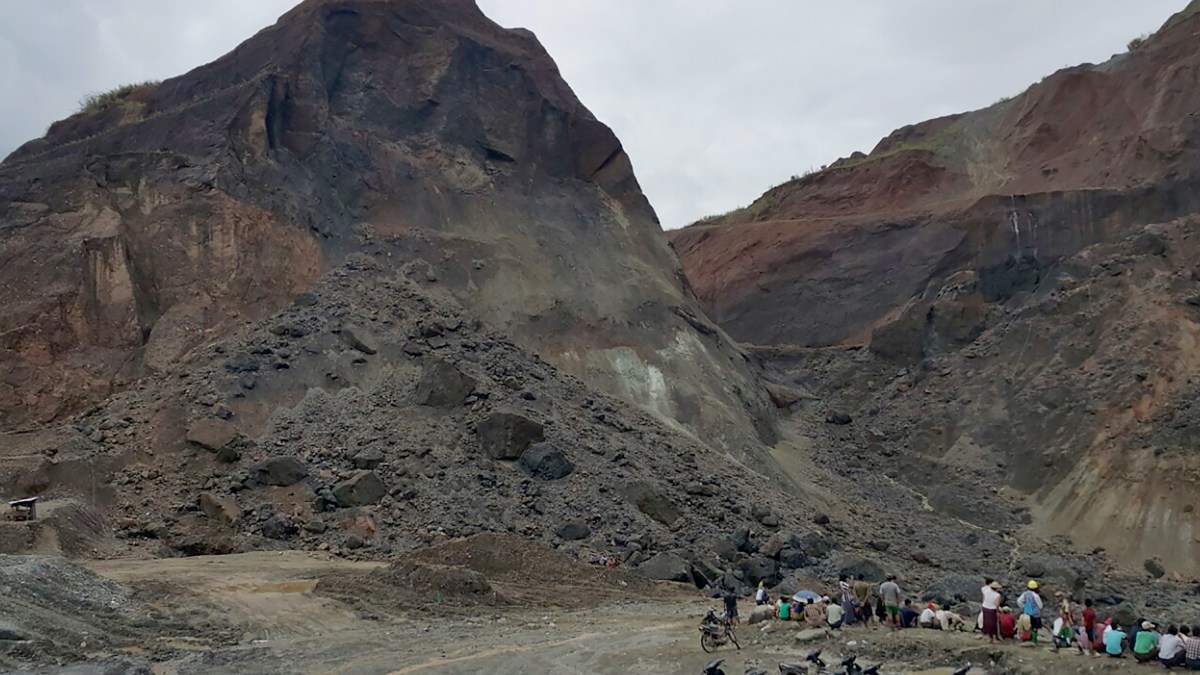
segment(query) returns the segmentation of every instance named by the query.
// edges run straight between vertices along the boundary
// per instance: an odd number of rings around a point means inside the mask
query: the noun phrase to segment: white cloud
[[[704,215],[745,205],[772,184],[857,150],[867,150],[895,127],[940,115],[985,106],[1003,96],[1015,94],[1058,68],[1108,58],[1134,36],[1157,29],[1185,0],[971,0],[755,0],[480,0],[481,7],[499,24],[535,30],[579,96],[624,142],[643,186],[666,227],[678,227]],[[0,156],[41,133],[50,122],[70,114],[82,94],[134,81],[171,77],[220,56],[289,9],[293,0],[210,0],[202,4],[148,0],[7,0],[0,32]]]

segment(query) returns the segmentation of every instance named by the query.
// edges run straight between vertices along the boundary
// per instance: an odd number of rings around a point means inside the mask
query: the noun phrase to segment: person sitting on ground
[[[1159,650],[1159,640],[1153,623],[1147,621],[1141,624],[1141,628],[1136,635],[1133,645],[1133,651],[1135,659],[1140,662],[1149,662],[1157,659]]]
[[[1016,636],[1017,628],[1017,619],[1010,607],[1005,606],[1000,609],[998,620],[999,637],[1002,639],[1011,639]]]
[[[1143,618],[1139,618],[1128,628],[1127,635],[1128,644],[1131,648],[1136,642],[1136,636],[1141,630],[1141,625],[1147,622],[1147,620]]]
[[[1126,635],[1120,628],[1119,624],[1113,621],[1105,633],[1103,639],[1105,646],[1105,650],[1108,656],[1115,658],[1122,658],[1124,654]]]
[[[938,607],[936,603],[930,602],[919,616],[918,622],[920,627],[934,629],[940,628],[937,622],[936,614]]]
[[[1032,619],[1028,614],[1022,613],[1016,621],[1016,626],[1022,642],[1029,642],[1034,640]]]
[[[1193,671],[1200,671],[1200,624],[1190,628],[1186,627],[1181,628],[1181,633],[1184,637],[1185,653],[1185,664],[1188,670]]]
[[[1186,652],[1184,644],[1184,638],[1180,636],[1180,631],[1177,627],[1172,625],[1167,628],[1166,632],[1160,640],[1158,659],[1163,666],[1168,669],[1185,665],[1186,657]]]
[[[936,612],[937,621],[943,631],[965,631],[967,623],[965,619],[957,614],[946,609],[941,609]]]
[[[756,605],[764,605],[768,603],[768,595],[765,586],[765,582],[760,580],[756,593]]]
[[[780,598],[777,610],[777,615],[778,619],[786,621],[791,621],[792,611],[791,599],[785,594]]]
[[[911,628],[915,627],[920,616],[920,613],[913,609],[911,599],[906,598],[903,602],[903,606],[900,610],[900,626],[903,628]]]
[[[825,610],[821,603],[817,603],[813,598],[808,599],[803,611],[804,620],[809,627],[816,628],[822,627]]]
[[[835,603],[831,603],[827,606],[826,613],[826,622],[829,627],[836,630],[840,630],[844,622],[844,613],[841,607]]]

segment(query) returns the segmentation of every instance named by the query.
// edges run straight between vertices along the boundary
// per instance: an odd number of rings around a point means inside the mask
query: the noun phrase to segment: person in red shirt
[[[1096,628],[1096,613],[1093,607],[1093,601],[1090,599],[1085,599],[1085,608],[1082,614],[1083,627],[1090,644],[1094,645],[1097,639]]]
[[[1010,607],[1002,607],[998,616],[998,626],[1001,639],[1011,639],[1015,637],[1016,633],[1016,618]]]

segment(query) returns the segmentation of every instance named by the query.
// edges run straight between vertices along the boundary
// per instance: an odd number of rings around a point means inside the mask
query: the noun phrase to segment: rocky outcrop
[[[670,234],[704,308],[735,338],[751,344],[776,381],[800,384],[821,404],[790,406],[792,433],[805,438],[811,461],[837,464],[867,493],[902,504],[918,493],[923,507],[993,532],[1024,531],[1069,537],[1082,555],[1099,549],[1128,568],[1142,570],[1147,557],[1158,556],[1165,576],[1200,572],[1200,553],[1188,533],[1200,529],[1192,499],[1200,467],[1183,436],[1193,432],[1198,324],[1194,229],[1200,206],[1200,41],[1200,3],[1193,2],[1139,47],[1104,62],[1060,70],[1009,101],[899,129],[873,149],[772,189],[747,208]],[[945,565],[941,547],[905,552],[922,565]],[[894,555],[897,540],[880,540]]]
[[[1123,238],[1146,223],[1162,222],[1200,209],[1200,120],[1193,114],[1200,102],[1197,85],[1200,55],[1194,46],[1200,15],[1191,8],[1172,19],[1142,47],[1100,64],[1063,69],[1015,97],[984,109],[901,128],[880,142],[871,153],[840,160],[823,170],[776,186],[748,207],[671,233],[671,240],[705,309],[735,338],[748,343],[817,346],[865,342],[884,329],[883,351],[907,359],[923,339],[925,315],[949,279],[962,272],[977,275],[980,296],[990,302],[1036,288],[1055,261],[1096,243]],[[959,343],[975,332],[981,300],[977,295],[942,309]]]
[[[700,312],[617,137],[582,106],[536,38],[525,30],[506,30],[489,21],[471,0],[308,0],[222,58],[154,87],[138,89],[105,111],[79,114],[52,125],[46,136],[23,145],[0,165],[0,359],[0,426],[23,427],[75,412],[148,373],[167,368],[233,326],[269,315],[305,292],[316,278],[357,253],[382,262],[385,274],[404,274],[450,293],[484,320],[562,369],[690,429],[699,436],[743,456],[755,438],[772,435],[770,407],[745,358]],[[368,360],[390,357],[369,326],[349,324],[340,328],[341,343]]]

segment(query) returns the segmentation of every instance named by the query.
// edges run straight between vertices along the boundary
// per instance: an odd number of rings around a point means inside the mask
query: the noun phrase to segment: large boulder
[[[791,570],[800,569],[808,566],[813,563],[803,550],[789,547],[779,551],[778,558],[780,569]]]
[[[241,433],[231,424],[223,420],[215,418],[206,418],[193,423],[187,430],[186,441],[200,446],[219,455],[230,452]]]
[[[387,491],[383,483],[374,472],[365,470],[357,472],[347,479],[337,484],[334,488],[334,494],[339,504],[345,506],[363,506],[376,503],[383,498]]]
[[[530,445],[544,441],[544,426],[513,409],[504,409],[494,412],[476,426],[476,434],[485,452],[490,458],[498,460],[518,460]]]
[[[808,533],[800,537],[798,548],[810,557],[815,558],[823,558],[831,554],[838,546],[837,541],[833,538],[829,536],[816,533]]]
[[[416,402],[420,405],[449,408],[462,405],[464,401],[475,389],[478,383],[463,373],[454,365],[439,359],[433,359],[425,364],[415,390]]]
[[[254,465],[250,471],[251,478],[257,482],[264,485],[287,487],[299,482],[310,475],[308,464],[296,456],[274,456]]]
[[[794,635],[794,641],[799,644],[805,644],[820,641],[826,637],[826,633],[825,629],[813,628],[799,631]]]
[[[200,509],[209,519],[222,524],[229,525],[239,520],[241,512],[235,500],[231,497],[222,497],[210,492],[203,492],[198,499],[198,505]]]
[[[756,624],[771,620],[774,616],[774,608],[770,605],[759,605],[751,609],[748,619],[748,624]]]
[[[568,541],[582,540],[590,536],[591,532],[590,528],[586,523],[579,521],[570,521],[562,525],[556,529],[555,534],[562,539]]]
[[[345,324],[340,331],[340,336],[347,345],[356,350],[368,355],[373,355],[379,352],[379,344],[372,332],[361,326],[354,324]]]
[[[738,567],[743,573],[744,579],[749,585],[756,586],[760,581],[764,582],[769,586],[773,586],[777,581],[777,566],[774,560],[765,556],[754,556],[739,562]]]
[[[564,478],[574,471],[574,466],[565,456],[559,448],[549,443],[543,442],[534,444],[523,453],[518,461],[518,465],[533,477],[543,480],[556,480]]]
[[[685,583],[693,582],[691,564],[686,560],[675,553],[667,552],[660,552],[634,569],[640,575],[653,580],[671,581]]]
[[[885,578],[887,573],[879,563],[868,558],[857,556],[847,555],[838,559],[834,565],[839,575],[843,574],[848,575],[852,578],[856,578],[860,575],[864,576],[865,580],[872,582],[882,582]]]
[[[699,558],[692,561],[693,573],[693,580],[698,588],[703,588],[713,586],[719,583],[721,577],[724,573],[724,569],[716,562],[708,558]]]
[[[623,491],[625,497],[643,513],[653,519],[669,527],[673,525],[682,515],[678,507],[658,488],[647,483],[633,483],[626,486]]]
[[[928,602],[932,601],[944,606],[951,606],[966,602],[979,602],[982,598],[983,579],[966,575],[954,574],[942,578],[927,587],[921,597],[923,602]]]
[[[277,513],[269,517],[262,525],[261,529],[263,536],[271,539],[282,540],[291,539],[299,530],[295,523],[285,516]]]
[[[786,532],[780,531],[772,534],[768,539],[760,548],[759,552],[766,556],[778,559],[780,552],[786,548],[802,548],[801,537],[791,532]]]

